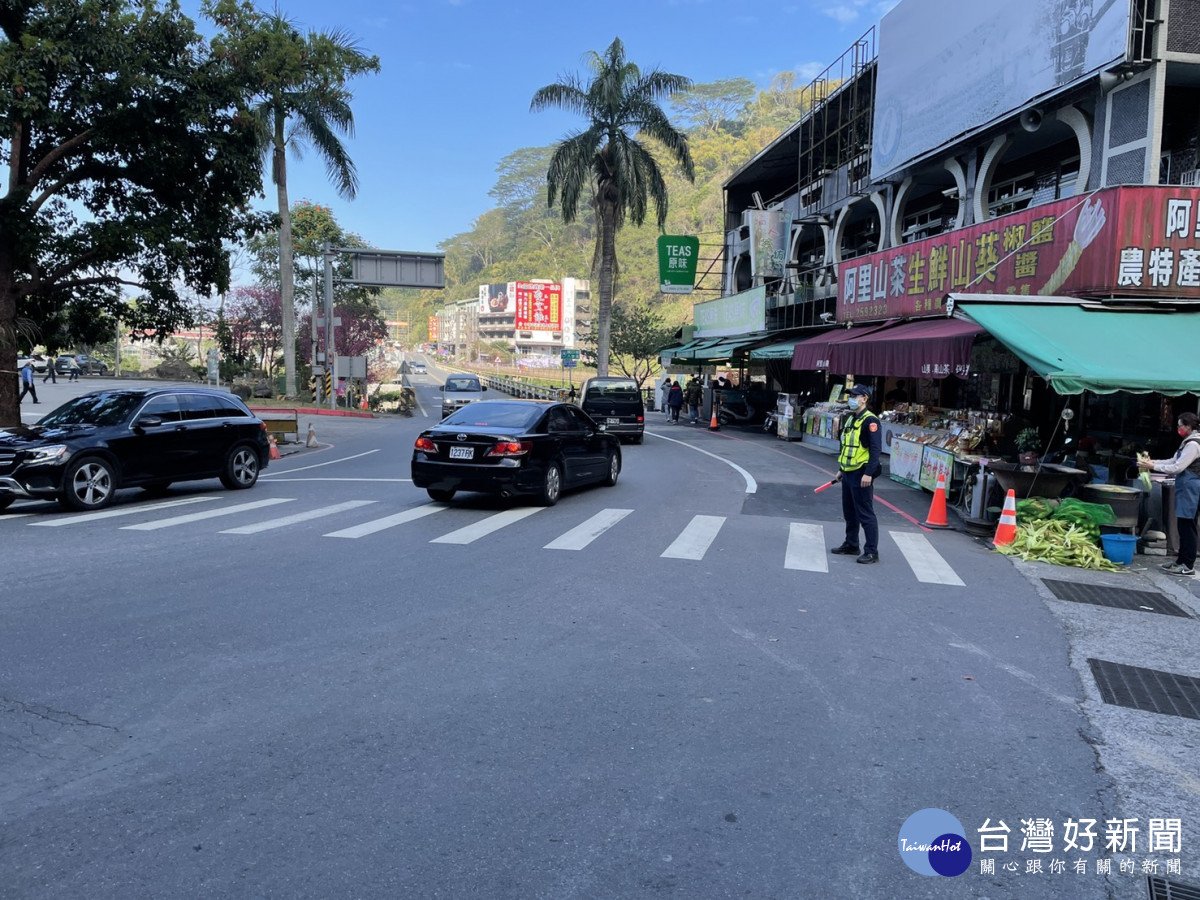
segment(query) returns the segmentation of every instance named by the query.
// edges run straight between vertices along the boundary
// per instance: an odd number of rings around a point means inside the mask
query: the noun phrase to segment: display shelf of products
[[[842,424],[847,411],[845,405],[841,403],[821,402],[808,407],[803,414],[803,440],[816,446],[835,451],[839,449]]]

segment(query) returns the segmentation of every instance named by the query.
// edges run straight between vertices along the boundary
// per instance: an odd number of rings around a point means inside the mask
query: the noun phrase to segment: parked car
[[[439,389],[443,394],[441,406],[443,418],[469,403],[475,402],[483,399],[482,395],[487,389],[486,385],[482,385],[479,378],[474,375],[452,375]]]
[[[59,355],[55,361],[55,369],[58,374],[69,375],[73,372],[82,372],[81,368],[78,363],[74,355]]]
[[[75,354],[75,360],[83,374],[91,374],[108,375],[108,365],[101,360],[93,356],[86,354]]]
[[[172,388],[96,391],[72,399],[32,425],[0,428],[0,510],[20,497],[58,500],[66,509],[95,510],[109,505],[120,488],[140,487],[159,493],[174,482],[218,478],[230,490],[250,489],[268,463],[270,447],[265,425],[234,395],[208,388]]]
[[[580,407],[596,421],[605,425],[608,432],[638,445],[644,440],[645,408],[643,398],[636,382],[633,378],[614,376],[588,378],[583,384],[580,396]]]
[[[594,483],[615,486],[622,466],[620,442],[572,403],[523,400],[485,400],[472,403],[421,434],[415,441],[411,467],[412,482],[436,501],[450,501],[459,490],[499,494],[504,497],[532,494],[542,505],[554,505],[564,490]]]
[[[44,357],[39,355],[33,357],[23,356],[19,356],[16,364],[18,372],[24,367],[27,362],[31,364],[34,372],[41,373],[45,373],[47,363]]]

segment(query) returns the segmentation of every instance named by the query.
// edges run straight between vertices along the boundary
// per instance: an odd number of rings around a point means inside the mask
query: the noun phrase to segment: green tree
[[[669,326],[660,314],[652,310],[643,302],[628,304],[618,302],[612,307],[610,353],[609,363],[617,367],[621,373],[636,380],[640,385],[659,368],[658,352],[670,343],[677,326]],[[599,360],[595,350],[583,349],[580,354],[585,363],[595,366],[599,372]]]
[[[286,396],[296,395],[296,321],[294,295],[293,234],[287,188],[287,150],[297,153],[310,144],[324,161],[328,174],[340,196],[353,200],[359,186],[355,167],[340,136],[352,137],[355,130],[348,81],[358,75],[380,71],[379,57],[365,54],[347,33],[339,31],[301,33],[295,23],[278,12],[263,15],[245,0],[206,0],[206,10],[225,31],[213,43],[247,68],[259,90],[255,113],[277,195],[280,284]]]
[[[748,104],[755,98],[756,90],[753,82],[745,78],[734,78],[711,83],[697,84],[673,97],[670,103],[685,116],[687,126],[705,132],[715,132],[722,129],[727,129],[744,119]]]
[[[123,0],[2,0],[0,12],[0,370],[14,370],[17,349],[37,334],[65,344],[64,335],[78,346],[113,340],[118,315],[128,331],[169,333],[190,323],[191,311],[177,285],[205,294],[228,285],[229,265],[223,241],[237,242],[261,223],[246,211],[262,185],[260,146],[246,112],[244,75],[211,51],[178,6]],[[19,422],[15,378],[0,378],[0,425]],[[130,288],[139,293],[136,304],[126,304],[121,294]]]
[[[558,144],[551,158],[547,174],[549,206],[558,200],[565,222],[575,220],[583,191],[590,186],[596,217],[596,246],[592,268],[598,270],[597,315],[597,350],[598,374],[606,376],[610,346],[611,315],[617,270],[616,235],[627,219],[637,226],[644,222],[649,201],[654,203],[658,226],[665,224],[668,210],[668,187],[653,152],[645,141],[650,139],[672,157],[689,181],[695,174],[686,136],[672,125],[657,102],[691,86],[688,78],[655,70],[644,73],[626,58],[622,42],[617,37],[601,56],[593,51],[587,55],[593,78],[585,86],[575,75],[537,90],[530,105],[534,111],[556,106],[583,115],[587,127]]]

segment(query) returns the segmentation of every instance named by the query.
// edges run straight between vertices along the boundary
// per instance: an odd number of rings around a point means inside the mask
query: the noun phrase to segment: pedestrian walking
[[[668,393],[668,401],[669,423],[678,425],[679,421],[680,412],[684,402],[683,390],[676,379],[672,383]]]
[[[843,544],[832,550],[832,554],[857,556],[857,563],[869,564],[878,563],[878,525],[873,506],[873,481],[882,471],[881,456],[881,435],[878,417],[867,408],[869,389],[861,385],[855,385],[849,392],[848,402],[851,413],[842,425],[840,445],[838,479],[842,484],[842,500],[843,514],[846,524],[846,535]],[[864,538],[860,555],[859,532],[861,527]]]
[[[27,360],[19,372],[22,389],[18,399],[18,403],[22,402],[27,393],[31,395],[33,404],[39,403],[34,382],[34,374],[32,361]]]
[[[43,384],[45,384],[48,378],[53,383],[57,383],[55,367],[54,362],[54,358],[51,356],[46,358],[46,367],[45,374],[43,378]]]
[[[1197,552],[1197,513],[1200,506],[1200,431],[1200,416],[1191,412],[1184,412],[1177,419],[1177,433],[1182,441],[1173,458],[1168,460],[1155,460],[1140,455],[1137,461],[1139,469],[1175,476],[1174,507],[1179,537],[1179,548],[1176,560],[1161,567],[1169,574],[1188,577],[1193,576]]]
[[[664,412],[666,418],[670,421],[670,410],[668,402],[672,381],[671,377],[664,373],[663,379],[660,385],[660,407]]]
[[[74,357],[69,357],[69,381],[74,382],[78,381],[81,369],[77,361]]]
[[[694,425],[698,424],[700,412],[703,400],[703,389],[697,377],[693,376],[689,383],[685,392],[685,401],[689,409],[690,417],[690,424]]]

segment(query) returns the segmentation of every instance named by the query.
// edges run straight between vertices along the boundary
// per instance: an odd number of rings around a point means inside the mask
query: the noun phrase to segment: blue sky
[[[289,159],[289,190],[292,200],[307,199],[332,206],[339,223],[377,248],[429,252],[447,238],[470,229],[473,220],[495,205],[489,195],[500,159],[518,148],[551,145],[580,124],[580,118],[556,111],[529,112],[533,92],[569,73],[586,76],[585,52],[603,51],[616,36],[625,43],[628,58],[644,69],[655,67],[702,83],[744,76],[764,88],[778,72],[797,71],[797,83],[806,83],[839,56],[898,0],[741,0],[610,0],[600,5],[557,0],[422,0],[415,2],[365,0],[278,0],[280,11],[306,29],[342,29],[357,37],[363,49],[380,56],[382,72],[353,81],[356,137],[346,143],[359,172],[360,192],[352,203],[339,198],[327,180],[322,162],[310,151],[302,161]],[[185,11],[198,19],[199,0],[184,0]]]

